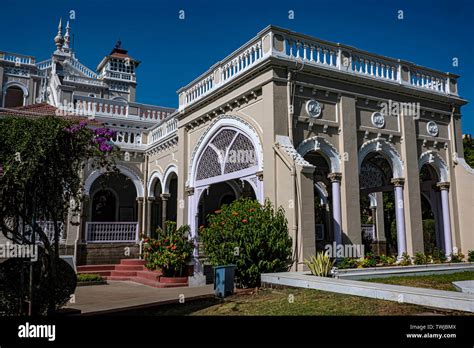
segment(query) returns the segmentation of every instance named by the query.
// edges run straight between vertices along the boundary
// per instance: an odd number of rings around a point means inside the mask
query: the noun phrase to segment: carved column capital
[[[448,182],[438,182],[436,185],[436,187],[440,190],[449,190],[450,186],[450,183]]]
[[[161,200],[168,200],[170,198],[170,194],[168,193],[163,193],[161,195],[160,193],[160,197],[163,199]]]
[[[398,186],[403,187],[404,185],[405,179],[403,178],[393,178],[392,180],[391,178],[391,182],[394,186]]]
[[[151,203],[155,201],[157,199],[154,197],[147,197],[147,201]]]
[[[257,177],[259,181],[263,181],[263,171],[259,171],[257,172],[256,173],[256,177]]]
[[[331,172],[333,173],[329,173],[327,177],[328,177],[331,182],[340,182],[342,179],[342,173],[336,172]]]

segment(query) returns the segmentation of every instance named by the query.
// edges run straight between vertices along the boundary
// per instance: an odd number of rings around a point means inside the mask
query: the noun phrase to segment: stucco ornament
[[[319,102],[313,99],[306,101],[306,111],[310,118],[317,118],[321,115],[322,109],[322,108]]]
[[[429,135],[433,136],[437,136],[439,132],[439,129],[437,123],[433,121],[429,121],[431,122],[428,122],[426,128],[427,126],[427,131]]]
[[[385,119],[384,115],[380,112],[374,112],[373,114],[372,112],[371,120],[373,125],[378,128],[383,128],[385,124]]]

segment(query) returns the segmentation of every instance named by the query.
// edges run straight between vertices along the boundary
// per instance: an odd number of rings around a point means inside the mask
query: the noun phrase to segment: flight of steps
[[[146,268],[144,260],[134,259],[122,259],[119,264],[93,265],[77,266],[77,274],[98,274],[108,281],[132,281],[146,285],[159,288],[179,287],[188,286],[187,277],[174,279],[170,278],[161,278],[161,271],[151,271]],[[181,282],[173,282],[177,280]]]

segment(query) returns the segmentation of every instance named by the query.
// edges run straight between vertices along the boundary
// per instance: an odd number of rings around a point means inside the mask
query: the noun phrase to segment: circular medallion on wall
[[[307,113],[310,118],[317,118],[321,115],[322,109],[322,108],[319,102],[313,99],[306,101],[306,109]]]
[[[373,114],[372,112],[371,120],[373,125],[378,128],[383,128],[385,124],[385,119],[384,115],[380,112],[374,112]]]
[[[437,136],[439,132],[439,128],[436,122],[432,121],[429,121],[427,124],[427,131],[429,135],[433,136]]]

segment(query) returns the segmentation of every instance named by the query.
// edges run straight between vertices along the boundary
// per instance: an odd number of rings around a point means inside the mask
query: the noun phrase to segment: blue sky
[[[177,106],[177,90],[244,43],[270,23],[330,41],[339,42],[391,57],[404,59],[425,66],[461,75],[459,86],[461,96],[471,101],[463,110],[463,133],[474,133],[474,70],[472,66],[473,48],[474,6],[470,0],[432,1],[368,0],[349,1],[297,0],[285,1],[275,0],[271,1],[145,0],[54,0],[50,1],[16,0],[0,0],[0,50],[33,55],[39,60],[49,58],[54,48],[53,38],[56,34],[59,16],[66,20],[71,10],[75,10],[76,18],[70,22],[75,38],[74,50],[81,62],[94,69],[103,57],[110,52],[119,37],[133,58],[143,61],[137,72],[138,83],[137,101],[173,107]],[[404,10],[404,20],[397,20],[397,10]],[[452,67],[453,56],[459,58],[459,67]],[[179,10],[185,10],[185,21],[178,18]],[[288,19],[289,10],[294,11],[294,19]]]

